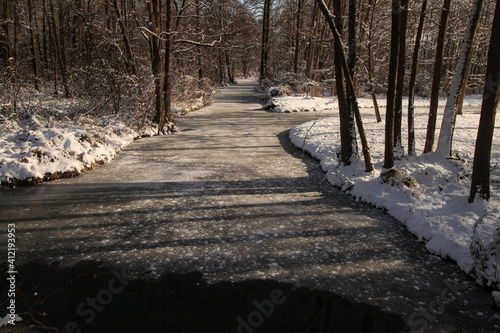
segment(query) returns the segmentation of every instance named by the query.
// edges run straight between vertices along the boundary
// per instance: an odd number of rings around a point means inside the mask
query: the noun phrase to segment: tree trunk
[[[310,81],[313,78],[314,60],[316,42],[313,40],[316,38],[318,31],[318,24],[317,20],[318,12],[318,7],[316,1],[313,8],[313,16],[311,22],[311,29],[312,33],[308,47],[306,65],[306,76]]]
[[[370,172],[374,170],[373,165],[371,161],[371,157],[367,139],[365,134],[359,109],[355,94],[353,93],[349,98],[351,99],[354,110],[362,147],[365,165],[365,171]],[[335,41],[342,46],[341,35],[340,35],[338,30],[337,30],[333,15],[331,14],[324,1],[325,0],[317,0],[318,4],[326,19],[334,36]],[[338,53],[343,70],[346,75],[346,81],[348,89],[350,89],[354,93],[354,89],[352,77],[350,75],[345,55],[342,47],[342,51]]]
[[[0,35],[0,57],[2,61],[4,67],[9,67],[9,60],[11,51],[10,38],[10,0],[3,0],[2,3],[2,32]]]
[[[415,139],[414,116],[415,105],[414,102],[414,96],[415,86],[418,69],[419,56],[422,37],[423,28],[425,19],[425,14],[427,10],[427,0],[423,0],[415,44],[412,61],[411,71],[409,85],[408,112],[408,155],[415,155]]]
[[[357,57],[357,51],[356,28],[356,0],[348,0],[348,52],[348,56],[347,61],[349,73],[348,75],[353,79],[353,85],[347,85],[346,92],[347,92],[348,100],[349,113],[352,123],[355,112],[353,106],[355,94],[356,94],[354,82],[354,76],[355,68]]]
[[[139,78],[138,70],[134,60],[134,56],[126,24],[125,18],[123,14],[120,6],[117,0],[113,0],[114,6],[120,27],[122,31],[122,37],[125,47],[125,55],[124,59],[126,67],[130,70],[132,74]]]
[[[345,88],[344,81],[344,74],[342,65],[340,60],[343,49],[342,43],[335,38],[334,45],[334,61],[336,80],[336,89],[339,108],[341,143],[341,160],[344,165],[350,165],[352,161],[351,160],[356,151],[357,151],[356,146],[355,131],[354,122],[350,121],[349,111]],[[342,15],[340,1],[334,2],[335,24],[340,35],[343,30],[341,17]]]
[[[433,151],[438,104],[439,100],[440,84],[442,73],[442,69],[445,39],[451,2],[451,0],[444,0],[444,1],[438,35],[437,45],[434,66],[433,80],[432,82],[430,106],[427,129],[426,140],[425,142],[424,153],[427,153]]]
[[[402,144],[402,103],[404,88],[404,82],[406,62],[406,36],[408,16],[408,0],[401,0],[400,21],[399,49],[398,62],[398,70],[396,84],[396,90],[394,118],[394,150],[396,159],[401,159],[405,153]]]
[[[400,21],[401,13],[399,0],[392,0],[392,17],[391,40],[391,45],[389,69],[386,115],[385,139],[384,169],[392,169],[394,166],[394,127],[395,107],[394,109],[398,67],[398,63],[400,35]]]
[[[202,87],[203,71],[203,64],[202,60],[203,56],[203,47],[199,47],[198,49],[197,56],[198,76],[199,84],[200,84],[200,88]],[[201,30],[200,18],[201,14],[200,7],[200,0],[196,0],[196,16],[197,14],[196,21],[196,26],[197,32]],[[201,38],[203,37],[200,37],[200,42],[202,42]]]
[[[226,51],[225,54],[226,66],[229,83],[234,84],[235,84],[235,82],[233,74],[231,70],[231,64],[229,52]]]
[[[155,116],[155,121],[158,125],[165,113],[163,93],[164,77],[164,70],[162,60],[162,55],[161,55],[163,47],[161,39],[159,38],[161,23],[161,9],[160,0],[149,0],[147,3],[148,16],[151,23],[151,30],[154,34],[149,35],[149,42],[150,46],[152,73],[154,78],[155,92],[155,107],[156,111]]]
[[[173,41],[172,20],[173,0],[166,0],[166,23],[165,53],[164,72],[165,78],[163,87],[164,89],[163,95],[164,97],[164,105],[165,111],[164,115],[160,120],[158,128],[159,133],[165,133],[173,132],[174,129],[173,116],[171,108],[172,80],[172,47]],[[167,128],[164,128],[166,124]]]
[[[380,114],[379,108],[375,91],[375,86],[373,80],[373,65],[372,46],[372,42],[374,34],[374,23],[375,9],[377,4],[377,0],[370,0],[370,4],[372,8],[371,10],[369,28],[367,48],[368,66],[368,79],[370,88],[370,92],[372,100],[374,106],[375,114],[377,122],[381,122],[382,120]]]
[[[293,69],[295,74],[299,73],[298,72],[298,68],[299,52],[300,51],[299,44],[300,38],[301,22],[302,14],[303,0],[298,0],[297,11],[296,33],[295,38],[295,49],[294,60]]]
[[[62,27],[64,19],[64,14],[60,3],[58,8],[59,14],[59,24],[56,24],[56,16],[53,1],[54,0],[50,0],[50,4],[52,17],[52,21],[54,36],[55,51],[57,60],[61,74],[66,98],[71,98],[67,73],[66,62],[66,54],[64,46],[64,42],[65,38],[64,33],[64,28]]]
[[[472,180],[469,201],[473,202],[478,191],[482,199],[489,200],[490,196],[490,162],[492,142],[495,123],[496,110],[500,99],[500,34],[496,32],[500,31],[500,1],[497,0],[489,48],[482,107],[480,120],[475,150]]]
[[[33,68],[35,79],[34,85],[36,90],[40,92],[39,71],[39,63],[38,54],[35,35],[34,31],[33,14],[33,4],[32,0],[28,0],[29,23],[30,36],[31,42],[31,49],[33,60]]]
[[[436,153],[444,157],[447,156],[451,156],[452,142],[458,108],[459,100],[462,89],[466,85],[467,65],[472,57],[472,49],[481,11],[483,0],[475,0],[472,6],[467,29],[465,33],[459,60],[454,75],[450,93],[446,105],[444,112],[440,134]]]
[[[18,68],[19,66],[19,41],[20,27],[20,23],[18,11],[17,1],[14,1],[13,6],[14,26],[14,30],[13,53],[13,59],[9,59],[9,65],[13,71],[12,78],[12,82],[17,85],[19,82]]]
[[[262,36],[261,56],[260,81],[266,79],[268,75],[268,70],[269,44],[268,46],[269,41],[270,19],[271,4],[271,0],[265,0],[264,3],[263,21]]]

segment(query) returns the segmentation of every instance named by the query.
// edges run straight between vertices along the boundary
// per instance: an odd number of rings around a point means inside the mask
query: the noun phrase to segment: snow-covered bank
[[[311,97],[303,96],[299,97],[285,96],[283,97],[276,97],[269,99],[264,107],[268,110],[274,112],[280,113],[301,112],[313,111],[328,110],[333,109],[337,104],[335,99],[323,97]]]
[[[87,99],[75,98],[65,99],[54,95],[32,92],[27,92],[18,98],[17,106],[13,106],[11,102],[0,104],[0,181],[2,186],[13,186],[20,183],[29,184],[66,177],[71,177],[93,168],[97,165],[109,162],[120,151],[135,139],[156,134],[156,125],[144,113],[144,109],[122,108],[118,114],[101,105]],[[191,81],[187,80],[186,87],[173,103],[172,110],[177,117],[203,107],[210,103],[210,96],[217,91],[205,81],[203,89],[188,90],[193,85]]]
[[[11,104],[0,105],[0,181],[3,186],[13,186],[20,183],[37,183],[42,181],[75,176],[100,164],[107,163],[123,148],[137,137],[154,134],[152,123],[146,120],[140,130],[138,124],[143,122],[143,114],[111,114],[105,110],[98,110],[87,101],[76,98],[64,99],[55,96],[40,94],[25,95],[18,104],[17,109],[13,109]]]
[[[318,97],[296,96],[279,96],[269,98],[264,107],[266,109],[273,112],[282,113],[329,110],[337,108],[337,101],[336,97]],[[482,101],[482,96],[469,96],[464,102],[463,107],[475,107],[480,108]],[[358,106],[361,108],[373,108],[373,100],[370,98],[363,97],[365,98],[358,98]],[[416,98],[414,103],[416,107],[429,107],[429,98]],[[385,108],[386,104],[386,96],[377,96],[377,103],[380,108]],[[444,107],[446,103],[446,98],[440,98],[439,105]],[[408,100],[406,97],[403,101],[403,107],[407,108],[408,104]]]
[[[338,158],[340,147],[339,122],[338,118],[328,118],[303,124],[290,131],[290,138],[296,146],[306,151],[319,160],[329,182],[363,202],[371,204],[383,209],[400,221],[421,240],[425,242],[428,250],[439,255],[453,259],[463,270],[474,275],[479,282],[498,289],[500,285],[500,232],[500,170],[497,165],[500,160],[499,128],[496,129],[492,157],[492,197],[488,203],[478,198],[473,204],[468,203],[475,139],[479,118],[478,112],[472,112],[458,117],[454,140],[454,149],[457,153],[457,159],[442,159],[432,154],[404,158],[395,163],[404,176],[411,176],[416,180],[416,184],[409,183],[407,178],[385,183],[381,181],[380,173],[383,163],[385,122],[377,123],[373,118],[367,117],[364,122],[376,171],[369,173],[364,172],[364,161],[358,160],[350,166],[339,165]],[[416,132],[417,148],[420,152],[425,140],[426,115],[417,115],[416,120]]]
[[[75,124],[71,121],[51,121],[32,115],[29,119],[16,121],[4,121],[0,135],[0,181],[5,184],[21,181],[34,182],[76,175],[93,168],[96,164],[103,164],[109,161],[125,146],[140,134],[124,124],[115,117],[111,116],[101,120],[101,124],[87,124],[82,120]]]

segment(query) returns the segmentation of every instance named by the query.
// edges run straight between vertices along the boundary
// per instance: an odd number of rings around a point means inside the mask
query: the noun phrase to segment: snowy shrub
[[[479,284],[494,288],[500,290],[500,242],[499,211],[491,212],[478,220],[474,226],[473,236],[470,248],[474,262],[472,268],[471,273]]]

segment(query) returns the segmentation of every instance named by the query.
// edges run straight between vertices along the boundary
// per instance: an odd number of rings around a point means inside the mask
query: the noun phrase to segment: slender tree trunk
[[[466,94],[467,87],[467,83],[469,79],[470,71],[472,63],[472,58],[474,57],[469,57],[468,61],[466,65],[466,70],[465,74],[464,79],[465,84],[463,84],[460,92],[459,97],[457,108],[457,114],[459,115],[463,115],[463,104]]]
[[[408,12],[408,0],[401,0],[400,29],[399,44],[398,69],[396,87],[394,129],[394,150],[396,159],[401,159],[404,154],[404,149],[402,143],[402,104],[404,88],[404,82],[406,63],[406,48]]]
[[[344,82],[344,74],[341,62],[341,54],[343,51],[343,47],[341,41],[335,39],[334,44],[334,61],[336,80],[336,89],[339,108],[341,143],[341,160],[344,165],[350,165],[352,158],[357,150],[356,147],[355,131],[354,122],[350,121],[348,102],[347,99]],[[342,11],[339,0],[334,3],[335,24],[339,34],[342,34],[343,29],[342,22]]]
[[[201,81],[203,78],[203,64],[202,60],[203,56],[203,47],[199,47],[198,49],[197,56],[198,76],[199,83],[201,88],[202,83]],[[197,14],[196,21],[196,27],[197,31],[200,31],[201,27],[200,20],[201,13],[200,6],[200,0],[196,0],[196,16]],[[199,42],[202,42],[201,38]]]
[[[262,33],[261,66],[260,71],[260,78],[261,82],[268,77],[268,72],[269,42],[270,22],[271,0],[265,0],[264,3],[263,24]]]
[[[392,17],[391,40],[391,45],[389,69],[388,87],[387,98],[386,115],[385,140],[384,169],[390,169],[394,168],[394,136],[395,98],[397,81],[398,65],[400,34],[400,21],[401,13],[399,0],[392,0]]]
[[[33,68],[35,79],[34,85],[36,90],[40,92],[39,71],[39,63],[37,47],[35,35],[34,31],[33,14],[33,4],[32,0],[28,0],[29,23],[30,36],[31,42],[31,49],[33,60]]]
[[[430,108],[429,113],[427,129],[426,140],[424,150],[424,154],[433,151],[434,145],[435,131],[439,98],[440,86],[442,71],[444,48],[446,33],[451,2],[451,0],[444,0],[440,24],[439,28],[434,68],[433,78],[431,92]]]
[[[173,57],[172,53],[173,47],[173,33],[172,29],[173,9],[173,0],[166,0],[166,32],[167,36],[165,42],[165,60],[164,69],[165,73],[164,92],[165,120],[163,124],[160,123],[159,132],[165,131],[165,123],[167,125],[166,132],[174,132],[174,119],[171,107],[172,91],[172,63]]]
[[[495,122],[496,110],[500,100],[500,34],[495,32],[500,31],[500,1],[496,0],[496,5],[488,53],[488,57],[484,91],[483,92],[483,101],[481,111],[481,115],[475,149],[472,180],[469,201],[473,202],[477,193],[479,192],[480,197],[486,200],[490,199],[490,167],[491,151]]]
[[[353,104],[354,102],[354,98],[356,93],[355,88],[354,79],[354,75],[357,57],[357,51],[356,28],[356,0],[348,0],[348,54],[347,61],[349,73],[348,75],[353,79],[353,85],[347,85],[346,91],[348,99],[349,114],[353,122],[352,116],[353,118],[355,113]]]
[[[233,74],[231,70],[231,64],[229,52],[226,51],[225,53],[226,67],[227,71],[228,79],[231,84],[234,84],[235,82]]]
[[[49,53],[48,48],[50,44],[49,39],[50,41],[50,28],[48,25],[48,15],[46,6],[46,2],[47,1],[43,0],[43,5],[42,34],[43,56],[43,66],[46,77],[48,81],[49,76],[48,73],[49,67],[49,63],[48,65],[49,60],[48,53]]]
[[[316,42],[313,40],[316,38],[318,31],[317,17],[319,13],[318,12],[318,7],[315,1],[313,9],[313,16],[311,22],[311,29],[312,33],[308,47],[307,57],[306,64],[306,75],[309,80],[313,79],[314,59]]]
[[[9,60],[11,52],[10,37],[10,0],[2,0],[2,32],[0,35],[0,57],[2,61],[4,67],[9,67]]]
[[[68,80],[66,68],[66,59],[64,47],[64,29],[62,28],[63,22],[60,21],[64,19],[63,9],[59,7],[58,10],[60,14],[59,20],[59,24],[56,24],[56,15],[53,3],[53,0],[50,0],[50,4],[52,16],[52,21],[54,36],[55,51],[58,63],[62,78],[66,99],[71,97]]]
[[[370,0],[370,6],[372,7],[370,17],[369,29],[368,38],[367,48],[368,64],[368,78],[370,89],[370,93],[374,107],[377,123],[382,121],[380,114],[377,98],[375,92],[375,85],[373,81],[373,63],[372,46],[372,42],[374,34],[374,23],[375,9],[377,4],[377,0]]]
[[[465,85],[466,86],[467,65],[472,57],[472,49],[481,11],[483,0],[475,0],[472,6],[466,33],[465,33],[459,60],[454,75],[450,93],[446,105],[444,112],[440,134],[436,153],[444,157],[447,156],[451,156],[452,142],[458,108],[460,93]]]
[[[409,85],[408,115],[408,155],[415,155],[415,137],[414,116],[414,112],[415,108],[414,99],[415,86],[418,69],[419,56],[422,37],[423,28],[425,19],[425,14],[427,10],[427,0],[422,0],[422,6],[417,33],[413,55]]]
[[[300,49],[299,45],[300,41],[300,36],[301,24],[302,14],[303,0],[298,0],[297,11],[296,33],[295,38],[295,47],[294,60],[293,69],[295,74],[299,73],[298,72],[298,66]]]
[[[155,118],[155,122],[159,125],[165,113],[163,93],[164,77],[165,74],[162,59],[162,53],[163,47],[161,39],[159,38],[161,23],[161,7],[160,0],[149,0],[147,3],[149,21],[151,22],[151,29],[153,33],[149,38],[151,58],[152,73],[154,78],[155,92],[155,107],[156,111]]]
[[[370,151],[362,122],[361,116],[355,94],[348,97],[351,98],[352,104],[354,108],[355,116],[359,134],[361,140],[366,172],[370,172],[374,170],[373,163],[372,165]],[[325,3],[324,0],[317,0],[318,4],[326,19],[334,36],[334,39],[342,46],[341,36],[338,31],[333,16],[330,12]],[[348,66],[344,52],[342,47],[342,52],[339,53],[340,59],[339,59],[342,65],[343,70],[346,75],[348,89],[354,92],[354,87],[352,78],[349,72]]]
[[[14,26],[14,30],[13,53],[13,57],[12,61],[9,57],[9,64],[13,69],[13,73],[12,82],[17,85],[19,82],[18,68],[19,66],[19,39],[20,23],[18,11],[18,6],[17,1],[14,1],[13,4]]]
[[[122,38],[124,43],[125,49],[125,55],[124,60],[127,68],[129,68],[132,74],[139,78],[138,70],[134,60],[134,56],[127,28],[126,19],[123,14],[120,6],[118,2],[120,0],[113,0],[113,2],[118,21],[119,24],[122,31]]]

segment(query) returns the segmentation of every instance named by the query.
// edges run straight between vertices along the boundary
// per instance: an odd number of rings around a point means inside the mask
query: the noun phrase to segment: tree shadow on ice
[[[405,329],[405,323],[399,316],[381,311],[377,307],[361,303],[354,303],[339,295],[308,289],[298,285],[281,283],[270,280],[251,280],[237,283],[223,282],[211,285],[205,283],[201,273],[167,274],[153,280],[130,278],[125,270],[117,271],[95,263],[82,262],[72,267],[62,267],[55,263],[49,266],[33,263],[19,267],[18,281],[22,281],[16,296],[17,311],[24,320],[15,325],[16,331],[30,332],[59,331],[66,332],[239,332],[400,332]],[[2,287],[2,300],[6,300],[6,287]]]

